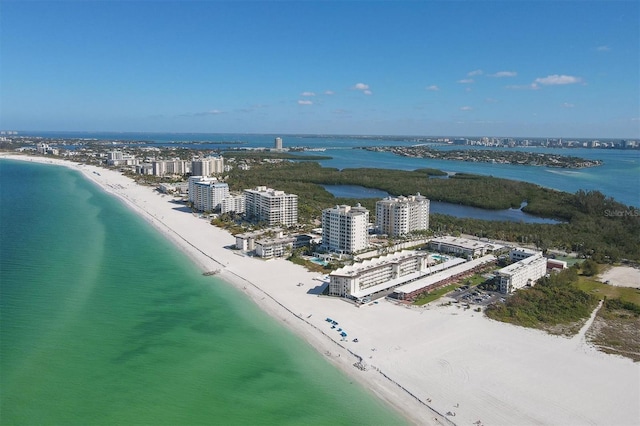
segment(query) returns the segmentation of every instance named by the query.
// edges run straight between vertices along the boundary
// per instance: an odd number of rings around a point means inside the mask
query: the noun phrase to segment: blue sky
[[[60,130],[252,133],[289,133],[640,138],[640,1],[297,1],[108,1],[28,1],[4,0],[0,12],[0,130]]]

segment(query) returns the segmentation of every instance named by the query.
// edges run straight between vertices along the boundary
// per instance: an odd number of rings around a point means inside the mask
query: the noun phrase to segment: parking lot
[[[499,292],[485,291],[475,287],[470,287],[465,285],[460,287],[447,295],[458,302],[484,306],[486,306],[497,301],[505,301],[505,295]]]

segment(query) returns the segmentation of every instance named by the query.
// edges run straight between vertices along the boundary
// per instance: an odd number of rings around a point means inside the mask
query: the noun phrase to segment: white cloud
[[[469,77],[483,75],[483,71],[479,69],[467,73],[467,74]]]
[[[513,77],[517,76],[517,72],[511,71],[502,71],[489,75],[492,77],[500,78],[507,77]]]
[[[317,95],[313,92],[307,91],[303,92],[302,91],[301,96],[309,97],[311,96],[315,96]]]
[[[506,89],[515,90],[535,90],[539,89],[539,86],[535,83],[531,83],[533,84],[523,85],[509,85],[505,86]]]
[[[430,91],[439,91],[439,87],[436,85],[432,85],[425,88],[427,89],[425,90]]]
[[[464,106],[459,108],[461,109],[459,110],[464,111],[469,111],[473,110],[473,108],[469,106]]]
[[[223,114],[226,112],[217,109],[213,109],[213,110],[206,111],[194,113],[189,113],[179,115],[182,117],[196,117],[213,116]]]
[[[571,103],[566,102],[562,104],[562,107],[565,108],[573,108],[575,105]]]
[[[563,85],[579,83],[582,81],[581,78],[573,76],[565,75],[561,75],[553,74],[555,75],[550,75],[546,77],[536,79],[533,84],[535,85],[539,84],[544,85]]]
[[[472,79],[460,79],[462,80],[458,80],[457,83],[466,84],[470,84],[474,83],[474,80]]]
[[[335,93],[335,92],[331,90],[327,90],[323,93],[326,95],[334,95]]]
[[[606,45],[601,45],[603,46],[598,46],[596,49],[596,51],[601,52],[607,52],[611,51],[611,49],[610,47]]]
[[[308,100],[298,100],[297,104],[298,103],[300,105],[312,105],[313,103],[312,101]]]
[[[353,90],[357,90],[362,91],[363,94],[368,95],[372,95],[372,91],[370,89],[369,85],[362,83],[358,83],[353,86],[352,87]]]

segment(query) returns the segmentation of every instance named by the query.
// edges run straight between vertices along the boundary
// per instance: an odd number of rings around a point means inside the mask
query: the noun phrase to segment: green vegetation
[[[599,311],[593,324],[587,335],[589,341],[598,347],[598,349],[604,352],[624,356],[630,358],[636,362],[640,362],[640,322],[640,305],[635,303],[618,299],[609,299],[607,298]]]
[[[306,155],[294,154],[284,151],[269,151],[247,150],[231,150],[227,151],[223,151],[222,154],[225,157],[233,157],[237,159],[247,159],[254,160],[273,159],[294,160],[301,161],[312,161],[329,160],[333,157],[320,155]]]
[[[598,275],[599,271],[599,265],[592,259],[586,259],[580,266],[583,275],[588,276],[593,276]]]
[[[227,180],[232,190],[241,190],[259,185],[266,185],[299,195],[299,217],[301,222],[310,223],[319,219],[321,210],[336,204],[354,205],[359,202],[373,213],[377,199],[358,199],[336,198],[320,185],[354,185],[383,190],[394,195],[409,195],[419,192],[434,201],[440,201],[489,209],[519,208],[523,200],[528,203],[522,211],[541,217],[560,219],[567,223],[541,224],[491,221],[458,218],[435,214],[431,215],[431,229],[437,232],[454,234],[465,233],[487,238],[534,244],[541,250],[553,247],[569,251],[574,251],[599,263],[612,263],[623,259],[640,260],[640,215],[616,215],[611,212],[631,211],[629,207],[622,205],[596,191],[591,192],[579,191],[573,194],[553,190],[529,183],[476,175],[458,174],[446,179],[430,178],[438,173],[431,168],[412,171],[377,169],[347,169],[323,168],[318,163],[285,162],[276,164],[259,164],[246,171],[234,169]]]
[[[575,284],[577,288],[585,292],[601,299],[606,298],[607,301],[616,299],[626,303],[632,303],[640,306],[640,290],[629,287],[622,287],[606,284],[584,276],[579,276]]]
[[[603,161],[597,160],[589,160],[578,157],[536,152],[466,149],[445,151],[437,150],[427,146],[421,145],[419,146],[386,146],[362,147],[361,149],[378,152],[390,152],[402,156],[417,158],[424,158],[461,161],[474,162],[483,162],[521,165],[554,167],[563,168],[577,168],[592,167],[601,165]]]
[[[432,291],[418,296],[413,303],[415,305],[421,306],[431,302],[438,299],[448,293],[454,290],[459,284],[451,284]]]
[[[579,289],[574,284],[578,279],[577,268],[570,268],[557,274],[540,279],[535,287],[519,290],[504,303],[490,305],[485,312],[487,316],[493,319],[526,327],[546,329],[550,331],[559,325],[569,325],[588,318],[598,302],[598,298]],[[577,331],[574,327],[573,332]]]

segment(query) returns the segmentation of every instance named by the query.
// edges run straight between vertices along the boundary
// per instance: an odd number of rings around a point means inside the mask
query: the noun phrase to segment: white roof
[[[426,287],[458,274],[468,271],[476,267],[496,260],[496,257],[492,255],[485,255],[483,257],[459,264],[455,266],[434,274],[426,276],[424,279],[417,280],[396,288],[394,292],[407,294]]]

